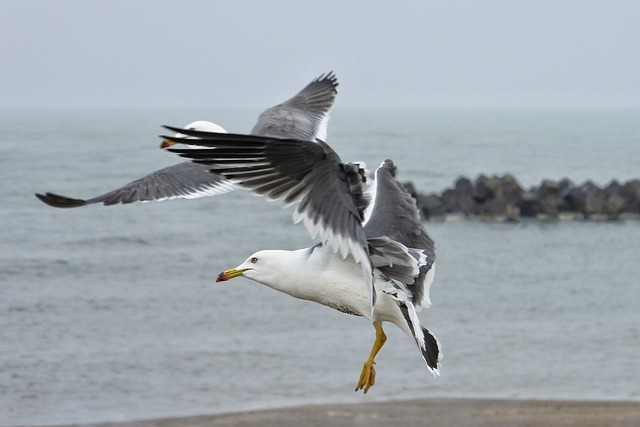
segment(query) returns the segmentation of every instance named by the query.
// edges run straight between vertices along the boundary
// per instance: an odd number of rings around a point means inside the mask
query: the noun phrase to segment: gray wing
[[[39,199],[48,205],[61,208],[79,207],[95,203],[107,205],[176,198],[193,198],[219,194],[233,190],[233,185],[220,176],[207,172],[208,168],[189,162],[159,170],[105,194],[86,200],[72,198],[52,193],[36,194]],[[320,135],[324,140],[330,110],[337,94],[337,77],[331,72],[326,75],[322,75],[310,83],[296,95],[283,103],[268,109],[261,114],[257,123],[252,130],[253,134],[266,136],[283,137],[313,141]]]
[[[234,185],[219,175],[211,173],[208,166],[189,162],[184,162],[165,168],[161,169],[107,193],[87,200],[70,198],[52,193],[36,194],[39,199],[48,205],[60,208],[67,208],[78,207],[101,202],[105,205],[126,204],[135,202],[154,201],[176,198],[194,198],[224,193],[234,189]]]
[[[205,149],[169,149],[185,157],[193,159],[197,162],[209,165],[212,171],[225,177],[235,184],[268,198],[282,200],[286,204],[299,203],[293,217],[296,222],[302,221],[312,236],[320,235],[321,240],[344,258],[350,255],[361,264],[371,297],[372,307],[375,302],[372,277],[373,268],[368,253],[368,245],[362,225],[363,215],[369,201],[365,193],[364,172],[359,166],[349,163],[342,163],[339,157],[326,143],[246,135],[200,132],[167,127],[171,130],[195,137],[189,143],[209,147]],[[168,136],[164,138],[180,142],[180,138]]]
[[[412,293],[412,303],[417,307],[429,302],[429,288],[433,279],[435,258],[436,259],[434,242],[427,233],[422,224],[415,200],[395,178],[398,169],[391,160],[387,160],[376,170],[375,187],[375,198],[371,214],[364,226],[365,233],[369,239],[387,237],[402,244],[408,248],[420,250],[426,255],[426,263],[420,269],[419,274],[412,283],[405,282],[409,287]]]
[[[258,121],[252,130],[250,134],[279,138],[286,138],[313,141],[317,139],[326,140],[327,128],[329,117],[329,112],[335,101],[338,83],[336,76],[330,71],[327,75],[322,75],[310,83],[296,95],[283,103],[265,110],[259,117]]]

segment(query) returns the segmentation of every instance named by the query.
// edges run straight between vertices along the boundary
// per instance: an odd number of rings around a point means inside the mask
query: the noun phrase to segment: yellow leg
[[[383,346],[387,338],[382,328],[379,323],[375,322],[373,324],[376,331],[376,338],[369,357],[365,363],[356,388],[355,391],[364,390],[365,395],[370,387],[374,385],[375,379],[374,358]]]

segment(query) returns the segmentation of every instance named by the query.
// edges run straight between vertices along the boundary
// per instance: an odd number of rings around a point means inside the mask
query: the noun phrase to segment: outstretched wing
[[[313,141],[317,139],[326,140],[329,112],[333,105],[337,94],[338,81],[333,72],[318,77],[310,83],[296,95],[288,100],[264,111],[259,117],[258,121],[250,133],[255,135]]]
[[[61,208],[78,207],[101,202],[105,205],[123,204],[141,201],[163,200],[175,198],[193,198],[216,195],[233,190],[234,186],[220,176],[207,172],[207,168],[191,162],[187,162],[159,170],[102,195],[88,199],[77,199],[52,193],[36,194],[39,199],[48,205]],[[315,79],[296,95],[283,103],[268,109],[261,114],[251,133],[258,135],[298,139],[313,141],[318,137],[324,139],[330,110],[336,99],[338,82],[335,75],[331,72]],[[182,140],[183,143],[192,144],[191,140]],[[194,122],[193,124],[206,124],[209,122]]]
[[[281,200],[286,204],[299,203],[293,217],[296,222],[302,221],[312,236],[319,235],[323,242],[344,258],[350,255],[357,262],[361,263],[371,296],[372,306],[375,301],[372,278],[372,266],[369,258],[366,238],[362,225],[363,216],[369,200],[365,191],[363,170],[354,164],[342,163],[339,157],[326,143],[245,135],[199,132],[166,127],[196,138],[190,142],[208,148],[200,150],[170,149],[182,156],[210,166],[212,171],[225,177],[235,184],[268,198]],[[171,141],[179,138],[167,136]]]
[[[219,194],[230,191],[235,188],[229,181],[218,175],[210,173],[207,166],[189,162],[184,162],[176,165],[161,169],[114,190],[99,196],[88,199],[76,199],[52,193],[36,194],[39,199],[48,205],[60,208],[67,208],[78,207],[96,203],[103,203],[104,205],[125,204],[136,202],[157,201],[176,198],[194,198]]]
[[[429,290],[434,277],[435,245],[422,225],[415,200],[395,178],[398,169],[391,160],[387,160],[376,170],[375,185],[375,197],[371,214],[363,227],[368,238],[379,238],[386,237],[402,244],[410,250],[419,250],[426,256],[426,260],[419,270],[419,274],[412,283],[405,282],[412,295],[410,300],[416,308],[430,305]]]

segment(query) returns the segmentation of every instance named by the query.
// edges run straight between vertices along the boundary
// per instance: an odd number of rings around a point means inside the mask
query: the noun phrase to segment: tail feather
[[[442,356],[439,343],[435,336],[426,328],[421,326],[415,307],[411,302],[404,285],[392,281],[388,281],[382,291],[392,297],[397,303],[409,329],[411,335],[414,339],[429,370],[435,376],[439,376],[440,363]]]
[[[423,337],[423,343],[416,342],[428,367],[434,375],[439,375],[441,353],[439,343],[434,335],[430,333],[430,331],[424,327],[420,326]]]

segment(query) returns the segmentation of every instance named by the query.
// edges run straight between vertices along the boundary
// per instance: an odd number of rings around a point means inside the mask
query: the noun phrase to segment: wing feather
[[[419,272],[413,283],[404,282],[412,292],[412,302],[416,308],[429,305],[429,290],[435,270],[435,244],[422,225],[415,200],[395,178],[397,169],[391,160],[387,160],[376,170],[375,189],[375,198],[370,216],[364,227],[365,232],[368,238],[387,237],[403,245],[408,248],[407,254],[414,257],[408,249],[418,249],[427,258],[422,262],[418,261],[420,265]]]
[[[282,138],[290,138],[311,141],[317,139],[326,140],[327,128],[329,117],[329,112],[335,101],[338,83],[336,77],[332,72],[320,76],[309,84],[293,97],[282,103],[266,110],[260,115],[258,121],[252,130],[250,134]]]
[[[208,195],[215,195],[231,191],[235,188],[233,184],[221,176],[210,173],[208,166],[190,162],[183,162],[154,172],[107,193],[88,199],[75,199],[53,193],[35,194],[39,199],[45,203],[55,207],[64,208],[78,207],[98,203],[106,205],[125,204],[136,202],[158,201],[176,198],[193,198]]]

